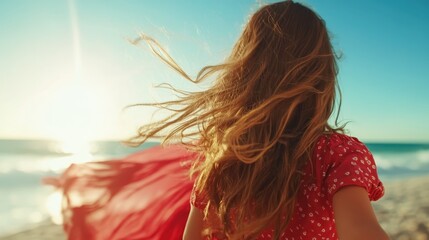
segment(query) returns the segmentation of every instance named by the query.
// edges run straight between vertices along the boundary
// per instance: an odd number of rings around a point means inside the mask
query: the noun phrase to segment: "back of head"
[[[295,115],[289,129],[304,131],[309,122],[314,119],[314,115],[323,114],[325,119],[318,119],[325,124],[332,111],[336,82],[337,71],[335,58],[324,22],[312,11],[303,5],[289,1],[266,5],[254,14],[246,26],[243,33],[234,48],[229,60],[229,75],[220,78],[221,84],[249,91],[246,95],[239,95],[247,102],[236,106],[245,105],[248,109],[252,109],[262,104],[271,105],[281,104],[289,105],[296,103],[298,108],[290,112],[289,116]],[[287,108],[283,108],[279,111],[272,111],[283,115]]]
[[[166,121],[161,121],[141,128],[138,137],[144,141],[150,137],[161,136],[160,131],[176,123],[176,126],[165,136],[167,140],[175,136],[186,137],[198,136],[198,145],[193,147],[204,154],[205,158],[193,166],[198,175],[196,186],[197,191],[206,193],[208,200],[207,215],[214,209],[215,215],[221,218],[225,235],[232,239],[254,237],[267,226],[275,226],[277,239],[290,220],[299,186],[300,170],[304,163],[310,160],[312,148],[320,135],[342,130],[329,126],[328,121],[334,109],[337,70],[335,57],[324,22],[316,13],[301,4],[290,1],[285,1],[264,6],[253,14],[227,60],[221,64],[203,68],[194,82],[198,82],[212,75],[216,75],[214,85],[205,91],[186,94],[179,100],[159,105],[166,107],[174,104],[182,106]],[[174,62],[167,58],[162,59],[184,76],[188,77]],[[234,214],[234,220],[229,219]]]
[[[218,79],[218,88],[229,94],[222,95],[217,107],[222,108],[227,117],[220,118],[218,131],[222,134],[215,134],[218,146],[224,146],[214,158],[208,161],[208,165],[203,168],[199,183],[202,190],[209,193],[211,203],[217,208],[224,221],[226,232],[230,237],[253,236],[269,224],[285,215],[287,221],[277,221],[278,236],[289,220],[293,211],[294,199],[298,190],[299,168],[310,158],[310,154],[317,139],[322,133],[335,131],[329,126],[328,121],[334,107],[337,68],[335,58],[324,22],[321,18],[308,8],[298,3],[287,1],[264,6],[251,17],[227,62],[226,72]],[[235,222],[228,222],[232,211],[236,217]],[[250,211],[249,206],[256,206]]]

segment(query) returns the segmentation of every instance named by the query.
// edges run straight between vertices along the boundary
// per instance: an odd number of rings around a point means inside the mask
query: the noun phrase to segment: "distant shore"
[[[391,181],[385,183],[386,193],[382,199],[373,203],[377,216],[382,226],[390,236],[392,240],[429,240],[429,176],[423,176],[403,180]],[[65,240],[66,238],[61,226],[46,222],[37,227],[7,236],[0,237],[0,240]]]

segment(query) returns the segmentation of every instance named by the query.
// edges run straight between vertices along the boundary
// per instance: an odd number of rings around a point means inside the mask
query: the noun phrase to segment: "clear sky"
[[[151,110],[145,108],[121,111],[127,104],[167,99],[172,96],[165,92],[155,91],[153,85],[164,82],[172,83],[175,87],[191,90],[199,89],[178,76],[163,64],[146,49],[134,46],[126,41],[137,37],[140,32],[153,36],[163,44],[182,67],[193,76],[204,65],[218,63],[227,56],[248,17],[258,6],[257,0],[183,1],[95,0],[91,1],[43,0],[0,1],[0,138],[55,138],[63,140],[116,139],[130,135],[140,122],[148,122]],[[341,53],[339,82],[343,92],[343,105],[340,119],[350,122],[348,126],[350,133],[366,141],[413,142],[429,142],[429,13],[429,2],[424,0],[402,1],[381,1],[307,0],[302,2],[310,6],[324,18],[331,33],[335,48]]]

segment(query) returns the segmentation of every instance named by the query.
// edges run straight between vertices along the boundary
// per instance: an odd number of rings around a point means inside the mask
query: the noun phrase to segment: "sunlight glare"
[[[60,191],[56,191],[51,194],[50,194],[45,203],[45,207],[51,219],[54,224],[61,225],[63,222],[61,211],[61,209],[62,195]]]
[[[93,151],[94,151],[93,147],[90,142],[86,140],[76,139],[70,139],[68,140],[63,140],[55,147],[55,151],[62,154],[67,154],[67,155],[55,158],[50,158],[45,161],[42,168],[55,172],[60,172],[64,170],[72,164],[79,163],[83,163],[91,161],[94,161]]]
[[[68,154],[80,155],[85,154],[90,154],[92,150],[89,142],[88,142],[84,140],[75,140],[71,139],[73,140],[66,140],[62,141],[59,147],[60,152]]]

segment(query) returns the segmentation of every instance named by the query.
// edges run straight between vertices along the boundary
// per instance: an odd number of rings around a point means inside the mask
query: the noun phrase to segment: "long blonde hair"
[[[165,119],[142,126],[130,141],[140,144],[151,138],[161,138],[165,141],[178,138],[187,146],[201,153],[204,157],[195,162],[191,171],[197,173],[196,191],[206,193],[208,205],[205,210],[206,217],[212,211],[219,217],[223,225],[223,233],[230,239],[254,238],[265,228],[272,226],[275,230],[274,240],[278,238],[289,222],[293,213],[301,175],[303,164],[310,160],[313,148],[320,135],[342,131],[335,120],[335,128],[327,122],[334,110],[337,83],[336,79],[337,71],[336,59],[324,21],[314,12],[301,4],[290,1],[285,1],[264,6],[254,13],[234,47],[230,56],[222,64],[203,67],[195,79],[191,79],[183,70],[154,39],[143,35],[133,43],[145,41],[162,60],[188,80],[198,83],[210,77],[215,79],[213,85],[207,90],[196,92],[184,92],[170,87],[181,95],[178,100],[152,104],[135,104],[139,105],[151,105],[172,110],[172,114]],[[191,138],[198,139],[197,145],[183,140]],[[210,233],[212,229],[208,228],[206,232]]]

